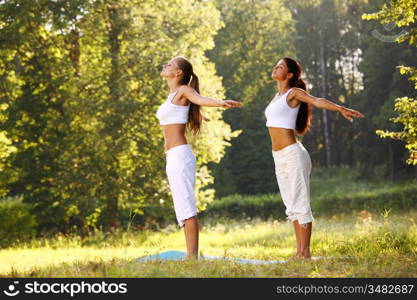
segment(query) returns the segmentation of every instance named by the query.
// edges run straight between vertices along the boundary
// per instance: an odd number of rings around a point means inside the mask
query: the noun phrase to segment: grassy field
[[[160,261],[141,263],[134,261],[139,257],[169,250],[185,251],[183,232],[173,225],[159,232],[117,232],[106,234],[99,232],[82,241],[79,237],[56,236],[52,239],[42,239],[0,250],[0,277],[7,277],[417,277],[417,211],[400,214],[372,214],[366,210],[352,215],[341,215],[328,218],[317,218],[314,223],[312,245],[312,254],[321,258],[314,261],[299,260],[283,264],[258,265],[242,264],[230,261],[212,261],[208,260],[190,261]],[[202,226],[200,248],[202,254],[238,258],[247,258],[263,260],[282,260],[292,256],[294,249],[294,237],[291,224],[284,221],[262,221],[253,220],[245,222],[230,221],[224,224]]]

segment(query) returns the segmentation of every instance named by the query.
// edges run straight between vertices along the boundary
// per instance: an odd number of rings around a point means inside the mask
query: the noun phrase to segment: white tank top
[[[265,115],[267,120],[266,125],[268,127],[274,127],[291,129],[295,129],[297,116],[299,110],[300,104],[294,108],[290,107],[287,102],[287,96],[292,89],[289,89],[287,92],[280,96],[277,93],[265,110]]]
[[[188,115],[189,111],[190,103],[186,106],[177,105],[171,102],[179,90],[169,94],[166,100],[157,110],[156,115],[159,121],[160,125],[181,124],[186,124],[188,121]]]

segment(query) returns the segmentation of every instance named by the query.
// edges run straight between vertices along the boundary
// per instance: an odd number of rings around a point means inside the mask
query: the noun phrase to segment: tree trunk
[[[327,81],[326,72],[326,68],[324,42],[324,34],[321,28],[319,32],[320,42],[320,56],[321,78],[321,82],[322,98],[326,98],[327,94],[326,79]],[[326,163],[327,167],[330,167],[332,163],[331,158],[331,151],[329,135],[329,128],[327,110],[323,109],[322,112],[322,116],[324,136],[324,143],[326,159]]]
[[[117,117],[107,124],[106,134],[111,135],[113,141],[118,141],[119,134],[122,124],[120,117],[122,113],[118,111],[122,105],[121,106],[123,85],[120,79],[122,75],[121,64],[121,36],[123,29],[121,22],[120,9],[115,2],[109,1],[107,7],[109,19],[109,24],[108,41],[110,46],[111,64],[111,70],[109,84],[109,89],[111,101],[111,108]],[[106,209],[107,224],[110,228],[117,227],[119,223],[118,216],[118,197],[119,193],[117,164],[112,161],[110,170],[108,170],[108,184],[113,187],[108,193]],[[117,150],[117,146],[115,143],[111,148],[113,158],[115,157]]]

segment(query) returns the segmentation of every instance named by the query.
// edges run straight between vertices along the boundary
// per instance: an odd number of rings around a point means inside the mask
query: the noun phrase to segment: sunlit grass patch
[[[99,232],[85,239],[73,236],[67,237],[60,235],[50,239],[41,239],[9,248],[0,251],[0,276],[59,277],[256,277],[415,277],[417,273],[417,229],[416,225],[417,211],[400,214],[377,214],[367,211],[362,211],[351,215],[342,214],[327,218],[317,218],[313,224],[312,255],[321,258],[314,261],[299,260],[284,264],[243,264],[227,260],[170,261],[136,262],[137,258],[171,250],[185,251],[184,232],[173,225],[159,232],[138,232],[132,231],[108,234]],[[295,252],[295,240],[292,224],[285,221],[270,221],[252,220],[250,221],[230,221],[213,225],[203,224],[200,236],[200,253],[204,256],[214,256],[262,260],[285,260]]]

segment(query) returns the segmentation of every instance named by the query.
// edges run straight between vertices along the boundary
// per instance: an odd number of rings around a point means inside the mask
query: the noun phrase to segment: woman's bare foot
[[[198,255],[196,254],[190,254],[192,255],[187,255],[186,258],[186,260],[192,261],[194,260],[198,260]]]
[[[286,263],[292,261],[296,260],[300,258],[300,253],[297,253],[295,254],[285,261]]]
[[[306,250],[306,251],[298,253],[298,252],[292,256],[288,259],[285,261],[288,262],[296,260],[301,259],[311,260],[311,255],[309,250]]]

